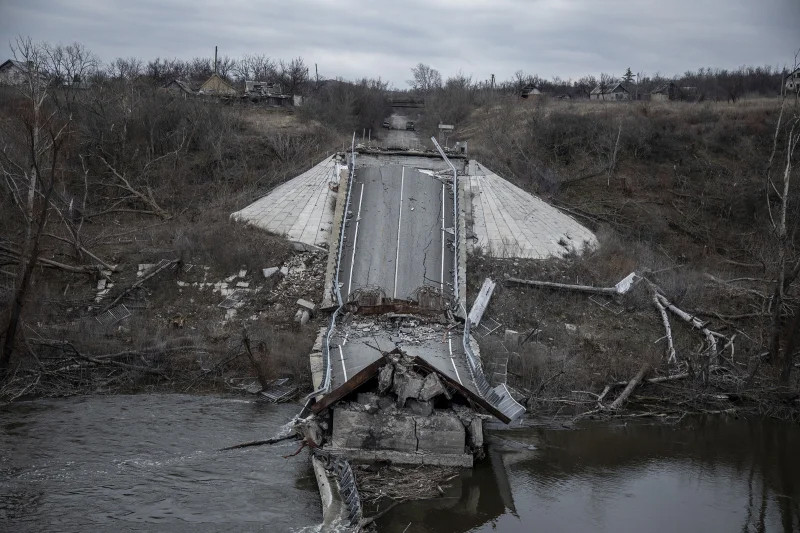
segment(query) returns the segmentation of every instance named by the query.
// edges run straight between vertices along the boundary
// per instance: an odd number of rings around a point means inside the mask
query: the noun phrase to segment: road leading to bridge
[[[424,286],[436,288],[448,299],[452,297],[453,245],[453,195],[451,186],[445,177],[437,178],[432,172],[405,165],[357,167],[352,185],[350,210],[347,217],[339,280],[344,301],[358,289],[381,289],[385,297],[402,300],[416,300],[418,289]]]

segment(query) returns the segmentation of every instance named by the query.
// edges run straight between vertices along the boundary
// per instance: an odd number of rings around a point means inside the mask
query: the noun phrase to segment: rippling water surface
[[[269,437],[297,411],[297,406],[278,406],[232,397],[173,395],[139,395],[39,401],[6,406],[0,413],[0,531],[313,531],[321,519],[320,499],[306,452],[287,460],[280,456],[295,452],[296,443],[220,452],[214,450],[236,443]],[[494,433],[487,460],[464,472],[440,499],[397,506],[379,521],[380,532],[559,532],[713,532],[800,531],[800,427],[792,424],[760,420],[710,418],[689,420],[677,426],[642,424],[590,424],[573,431],[548,428],[521,429]]]
[[[464,476],[440,501],[415,503],[395,508],[380,521],[381,532],[421,531],[426,532],[498,531],[503,532],[758,532],[800,532],[800,426],[773,421],[712,418],[689,420],[677,426],[643,424],[587,425],[578,430],[526,429],[496,434],[495,445],[490,448],[490,460]]]
[[[41,401],[6,406],[0,416],[0,531],[285,531],[321,522],[320,502],[313,473],[304,454],[288,460],[280,457],[296,450],[295,443],[222,452],[214,451],[232,444],[269,437],[297,411],[296,406],[276,406],[235,398],[175,395],[136,395]]]

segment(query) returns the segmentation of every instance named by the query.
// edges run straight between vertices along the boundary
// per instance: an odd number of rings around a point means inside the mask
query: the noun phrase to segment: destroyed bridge
[[[314,389],[301,414],[290,424],[314,450],[312,461],[322,497],[326,525],[337,517],[357,525],[362,514],[357,485],[349,461],[472,467],[474,459],[484,457],[482,409],[508,424],[526,412],[507,389],[503,375],[492,383],[484,373],[477,344],[470,330],[480,324],[494,285],[488,278],[468,313],[466,306],[466,260],[468,246],[494,257],[543,258],[578,252],[597,244],[595,236],[573,219],[458,152],[444,150],[432,139],[436,151],[407,148],[419,145],[416,135],[401,128],[407,117],[393,114],[383,147],[352,143],[349,152],[335,154],[231,216],[285,237],[298,249],[328,254],[322,308],[331,314],[320,330],[310,358]],[[303,325],[317,306],[301,299],[296,319]]]
[[[465,309],[465,271],[466,255],[463,187],[459,186],[459,168],[464,174],[465,160],[456,156],[453,163],[433,138],[438,153],[396,156],[368,150],[351,150],[347,167],[341,170],[328,269],[326,302],[333,310],[328,328],[321,337],[320,355],[314,373],[317,401],[310,407],[316,414],[341,400],[378,374],[388,354],[403,354],[419,367],[435,374],[448,386],[508,424],[524,413],[524,408],[513,398],[504,384],[492,387],[484,374],[474,339],[470,335],[470,318]],[[411,319],[410,326],[395,328],[380,327],[366,317],[380,315],[401,318],[412,316],[449,316],[449,324],[424,325]]]

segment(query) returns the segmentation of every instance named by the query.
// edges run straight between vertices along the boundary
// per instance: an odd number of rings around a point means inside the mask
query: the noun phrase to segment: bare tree
[[[600,90],[600,99],[606,99],[606,95],[613,87],[616,83],[616,78],[611,75],[605,73],[601,73],[598,83],[598,86]]]
[[[784,93],[766,172],[767,184],[767,204],[774,243],[777,249],[775,264],[775,283],[771,304],[771,316],[769,338],[769,353],[771,361],[775,364],[782,364],[781,378],[784,382],[788,382],[793,362],[794,353],[797,343],[797,320],[789,318],[800,313],[800,308],[787,309],[787,295],[800,274],[800,249],[795,245],[797,224],[788,225],[790,218],[796,218],[797,206],[791,204],[792,181],[795,174],[795,155],[800,139],[800,109],[795,101],[792,111],[787,110],[787,99]],[[771,197],[776,197],[778,201],[777,210],[772,209]],[[785,327],[790,321],[795,327]],[[797,53],[794,60],[797,69]],[[782,148],[783,158],[779,157]]]
[[[216,71],[221,77],[230,79],[234,73],[236,69],[237,61],[229,56],[223,56],[222,58],[218,58],[216,67]]]
[[[413,77],[413,80],[409,80],[408,82],[414,90],[423,93],[428,93],[433,90],[441,88],[442,84],[442,78],[439,71],[423,63],[420,63],[411,69]]]
[[[133,80],[142,74],[143,70],[142,60],[133,57],[127,58],[123,58],[119,57],[112,61],[108,66],[106,70],[109,77],[113,79]]]
[[[267,81],[274,81],[277,77],[277,70],[275,62],[263,54],[258,54],[254,55],[246,55],[237,62],[232,74],[240,81],[250,80]]]
[[[598,81],[595,77],[590,75],[591,76],[585,76],[580,78],[573,83],[574,88],[578,94],[587,98],[590,96],[592,90],[598,85]]]
[[[194,79],[207,79],[213,72],[213,58],[195,57],[188,64],[188,68],[187,77]]]
[[[69,85],[86,81],[96,73],[99,67],[99,59],[81,43],[75,42],[68,45],[43,45],[43,50],[47,60],[47,70],[52,80],[63,85]]]
[[[308,78],[308,70],[302,58],[298,57],[287,63],[280,61],[279,66],[279,79],[284,90],[289,94],[294,94],[301,93]]]
[[[75,42],[68,45],[43,45],[43,49],[46,59],[46,68],[51,82],[57,85],[57,90],[51,91],[51,96],[56,104],[67,108],[71,113],[78,93],[86,88],[89,80],[96,77],[99,70],[99,59],[82,44]]]
[[[8,368],[15,345],[17,333],[39,255],[41,238],[48,220],[51,200],[55,186],[57,163],[60,149],[69,132],[70,116],[62,117],[48,105],[48,82],[43,74],[47,61],[47,47],[28,38],[18,37],[12,48],[13,57],[25,65],[25,82],[19,87],[24,107],[18,115],[25,138],[25,153],[12,153],[5,146],[0,161],[0,168],[5,184],[20,212],[24,229],[21,243],[16,247],[11,242],[6,247],[9,253],[18,257],[17,280],[12,300],[6,313],[7,319],[4,331],[3,349],[0,353],[0,372],[5,372]]]

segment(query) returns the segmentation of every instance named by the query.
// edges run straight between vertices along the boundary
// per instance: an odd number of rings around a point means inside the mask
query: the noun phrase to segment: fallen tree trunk
[[[153,271],[142,278],[123,291],[109,304],[104,307],[98,314],[102,314],[110,309],[126,295],[133,290],[141,285],[146,281],[165,269],[180,262],[180,259],[176,259],[168,261],[157,267]]]
[[[37,344],[54,347],[60,347],[63,351],[67,348],[78,358],[97,365],[106,366],[113,366],[128,370],[138,371],[158,376],[164,378],[168,378],[162,371],[152,368],[120,362],[112,359],[101,359],[81,353],[70,341],[49,341],[43,340],[41,341],[31,341]]]
[[[707,328],[705,323],[695,316],[689,314],[671,303],[664,295],[657,293],[656,296],[663,306],[668,309],[674,314],[689,324],[703,333],[709,343],[709,347],[711,352],[710,356],[714,357],[718,355],[716,336],[725,337],[720,334],[713,332]]]
[[[650,367],[649,363],[644,363],[636,375],[630,380],[625,388],[619,396],[614,401],[610,406],[610,409],[615,410],[619,408],[627,399],[643,379],[647,372],[649,371]]]
[[[290,433],[292,434],[274,437],[269,439],[252,441],[239,444],[219,449],[218,451],[225,451],[244,448],[251,447],[259,446],[269,444],[274,444],[282,441],[287,440],[294,438],[298,438],[298,435],[294,433]]]
[[[527,280],[511,277],[505,277],[506,281],[512,283],[527,285],[546,288],[560,289],[581,292],[614,296],[618,295],[619,293],[615,287],[597,287],[581,285],[576,285],[534,280]]]
[[[63,270],[74,273],[97,273],[100,269],[98,266],[92,265],[83,265],[75,266],[66,264],[42,257],[37,257],[35,262],[39,265]],[[20,252],[11,247],[0,244],[0,252],[1,252],[17,261],[20,261]]]
[[[665,329],[665,336],[667,340],[668,347],[667,360],[668,363],[676,363],[676,352],[674,346],[670,323],[669,320],[668,315],[664,306],[658,297],[659,293],[657,291],[655,286],[650,282],[650,287],[652,295],[652,300],[660,315]]]

